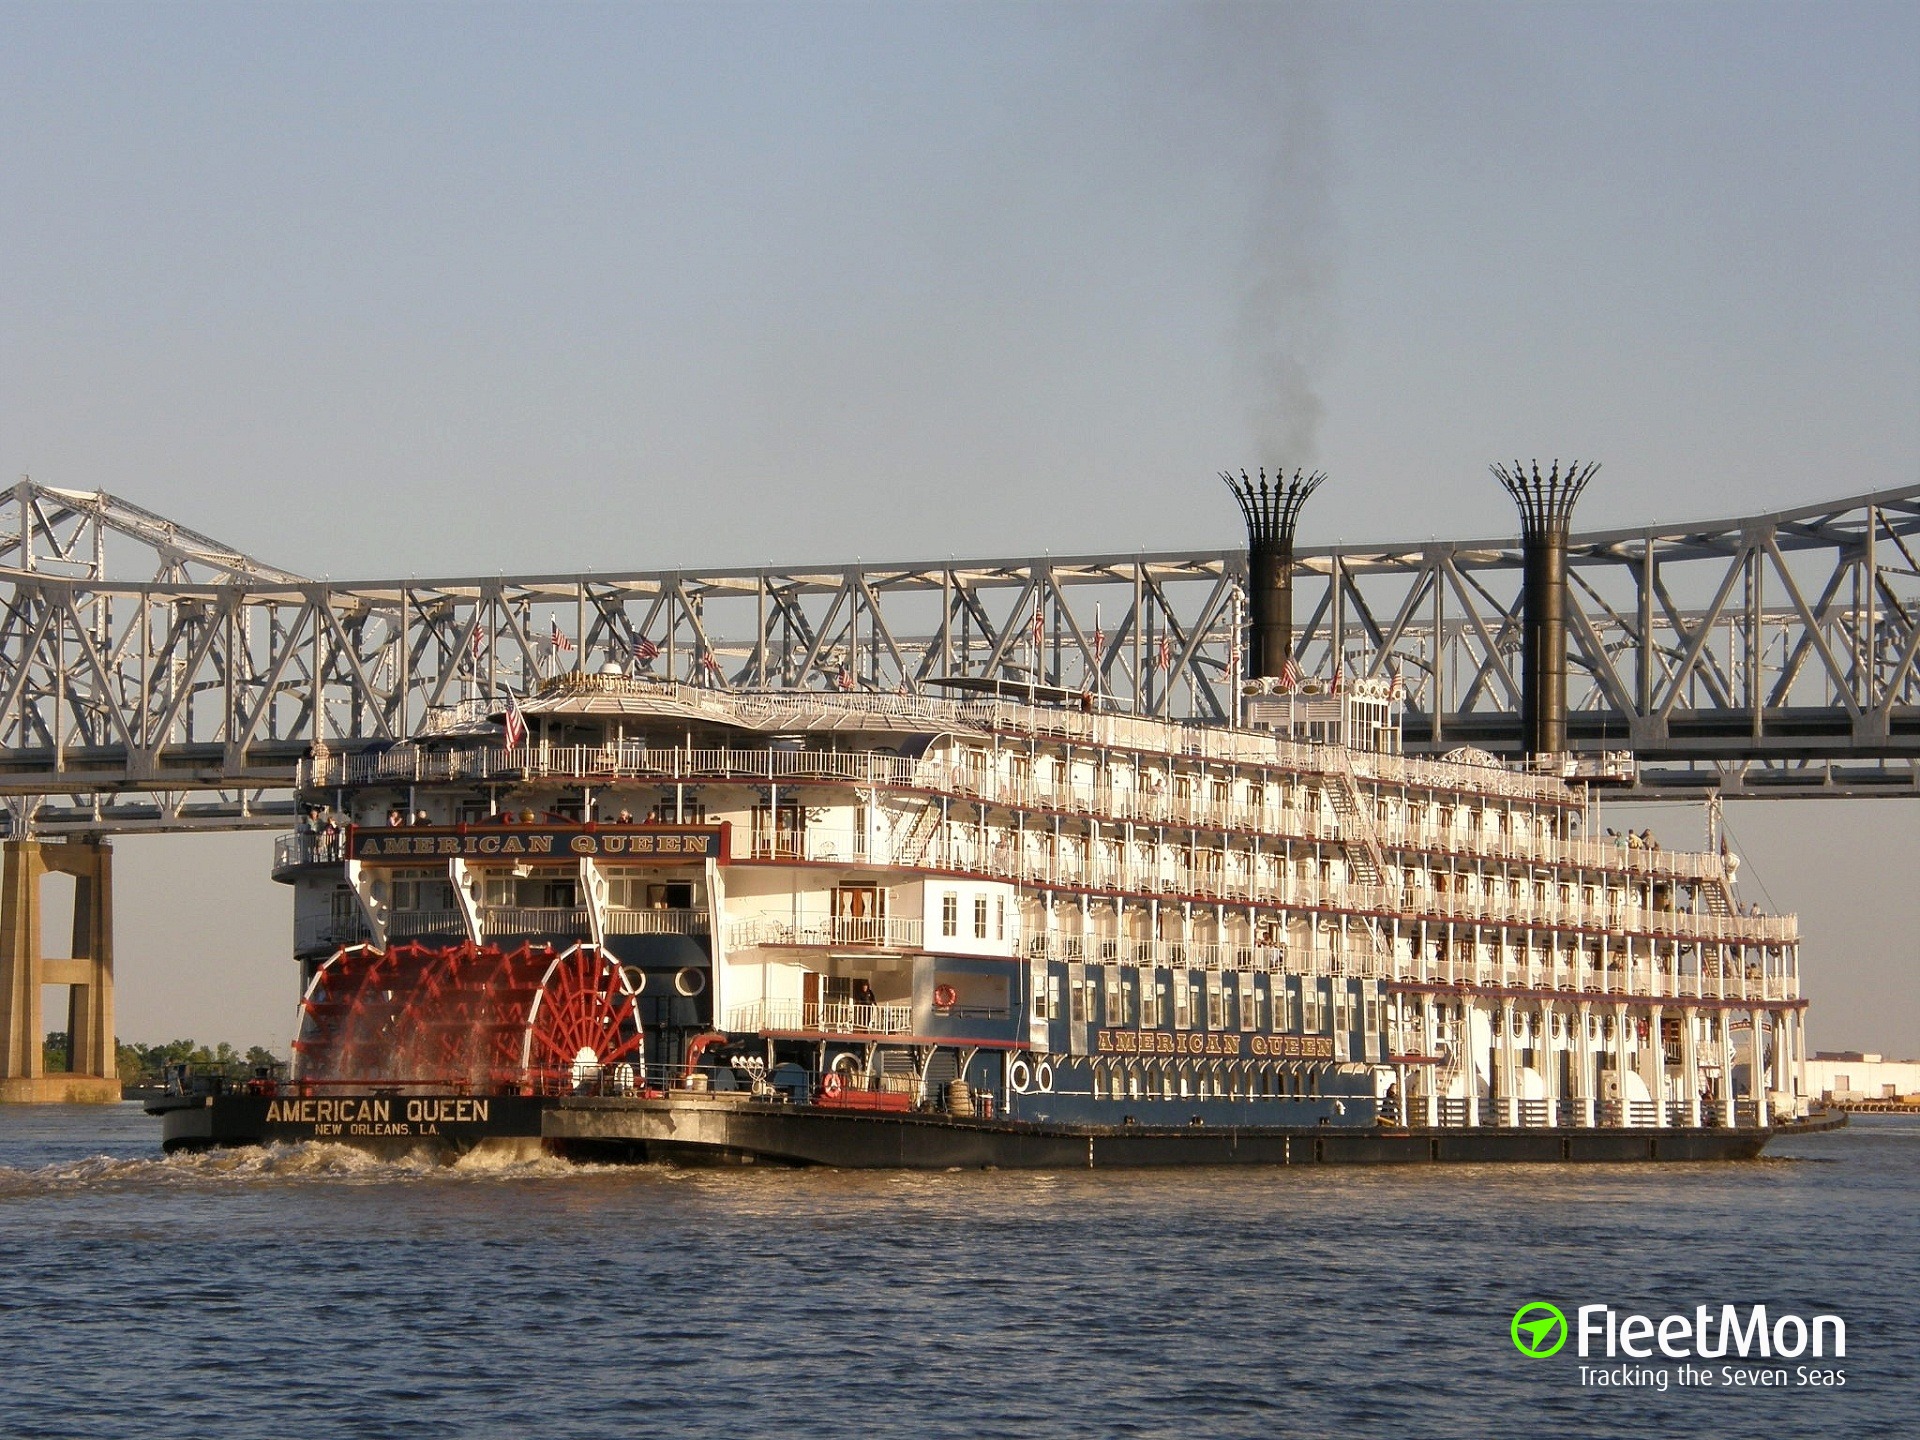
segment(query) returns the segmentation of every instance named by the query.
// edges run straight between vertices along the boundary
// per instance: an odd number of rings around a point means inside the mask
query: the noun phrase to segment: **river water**
[[[1920,1282],[1920,1121],[1864,1116],[1846,1131],[1779,1142],[1761,1162],[1716,1165],[928,1174],[581,1168],[541,1159],[450,1167],[376,1162],[330,1145],[161,1159],[154,1121],[131,1106],[0,1109],[0,1431],[18,1437],[259,1435],[312,1437],[1057,1436],[1915,1435],[1915,1308]],[[1514,1310],[1532,1299],[1661,1315],[1727,1302],[1845,1318],[1844,1388],[1801,1386],[1786,1359],[1787,1388],[1680,1387],[1672,1360],[1611,1363],[1669,1375],[1669,1390],[1585,1385],[1573,1343],[1552,1358],[1526,1359],[1508,1337]]]

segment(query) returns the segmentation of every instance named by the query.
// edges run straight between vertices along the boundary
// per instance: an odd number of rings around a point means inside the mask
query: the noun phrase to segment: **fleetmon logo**
[[[1568,1339],[1568,1323],[1562,1311],[1548,1302],[1530,1302],[1515,1312],[1511,1326],[1511,1335],[1517,1350],[1530,1358],[1545,1358],[1558,1352]]]

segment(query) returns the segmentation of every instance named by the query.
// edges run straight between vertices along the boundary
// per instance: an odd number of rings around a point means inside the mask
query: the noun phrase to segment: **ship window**
[[[998,896],[996,903],[996,939],[1002,940],[1006,939],[1006,919],[1007,905],[1005,896]]]
[[[1207,1004],[1207,1025],[1209,1029],[1220,1030],[1226,1027],[1224,985],[1220,976],[1209,975],[1206,982]]]
[[[942,902],[941,920],[943,937],[958,937],[958,927],[959,898],[957,892],[949,891],[942,895]]]
[[[988,918],[989,908],[987,896],[979,895],[974,899],[974,937],[984,941],[988,936]]]
[[[1087,982],[1080,978],[1074,978],[1071,987],[1071,1007],[1070,1018],[1073,1023],[1082,1024],[1086,1022],[1088,1017]]]

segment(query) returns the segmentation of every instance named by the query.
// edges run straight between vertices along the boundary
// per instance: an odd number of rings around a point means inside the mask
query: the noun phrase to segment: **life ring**
[[[957,990],[950,984],[941,983],[935,986],[933,992],[933,1002],[936,1007],[943,1008],[951,1008],[957,1001]]]
[[[1034,1069],[1034,1083],[1037,1090],[1043,1093],[1051,1093],[1054,1086],[1054,1069],[1050,1061],[1041,1060]]]
[[[828,1070],[821,1078],[820,1089],[822,1096],[829,1098],[838,1098],[846,1090],[846,1079],[840,1070]]]
[[[690,966],[681,968],[677,973],[674,980],[676,992],[683,997],[691,998],[702,994],[706,988],[706,977],[703,970]]]
[[[1025,1059],[1015,1058],[1008,1066],[1008,1083],[1015,1092],[1023,1094],[1028,1093],[1032,1085],[1033,1079],[1032,1070]]]

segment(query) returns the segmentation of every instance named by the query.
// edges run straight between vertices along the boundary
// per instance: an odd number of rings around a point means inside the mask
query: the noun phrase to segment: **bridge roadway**
[[[296,765],[318,736],[336,752],[386,745],[564,670],[607,666],[714,687],[846,688],[938,694],[949,677],[1042,680],[1138,713],[1223,720],[1233,707],[1246,558],[1240,550],[434,580],[316,581],[269,565],[113,496],[20,483],[0,496],[0,819],[14,836],[286,826]],[[1576,534],[1569,549],[1570,733],[1575,750],[1631,749],[1640,761],[1639,795],[1920,795],[1920,486],[1715,523]],[[1305,676],[1397,674],[1405,686],[1408,749],[1432,753],[1467,744],[1510,755],[1518,750],[1521,550],[1516,539],[1300,549],[1296,568],[1296,653]]]

